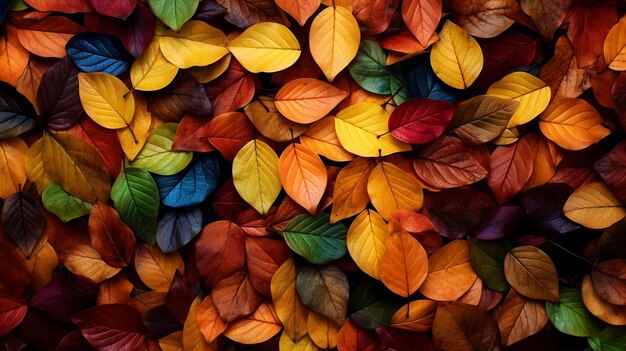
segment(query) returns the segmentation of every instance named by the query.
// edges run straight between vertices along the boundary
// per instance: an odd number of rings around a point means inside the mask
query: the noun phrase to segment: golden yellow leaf
[[[29,150],[27,145],[20,137],[0,141],[0,198],[6,198],[23,188],[27,179],[27,174],[25,164],[26,155]],[[43,189],[39,189],[39,191],[43,191]]]
[[[98,252],[90,246],[80,244],[64,252],[62,260],[67,269],[73,273],[87,278],[97,283],[101,282],[112,277],[122,269],[120,268],[111,267],[104,262]]]
[[[179,32],[170,29],[159,38],[159,44],[161,51],[167,60],[179,68],[184,69],[196,66],[206,66],[217,61],[230,52],[226,47],[227,37],[222,31],[203,22],[198,20],[192,20],[185,23]]]
[[[115,76],[105,73],[100,72],[92,73],[81,73],[78,74],[79,88],[79,93],[82,106],[89,117],[104,128],[113,129],[118,129],[127,127],[133,118],[135,110],[135,102],[134,97],[124,83]]]
[[[238,152],[233,161],[232,170],[234,186],[241,197],[261,214],[265,215],[278,196],[282,187],[279,172],[279,161],[278,157],[271,147],[259,140],[255,139],[250,141]]]
[[[24,160],[25,170],[29,180],[37,185],[37,189],[41,192],[53,181],[44,166],[43,155],[43,151],[44,139],[39,139],[29,149],[25,156]]]
[[[178,331],[173,333],[159,339],[159,345],[162,351],[183,351],[183,331]]]
[[[624,17],[616,24],[615,24],[606,37],[603,48],[605,61],[609,68],[618,71],[622,71],[626,70],[626,17]]]
[[[511,99],[519,103],[513,115],[507,124],[507,128],[511,128],[529,122],[545,110],[549,103],[551,98],[551,91],[549,86],[538,78],[525,72],[515,72],[506,76],[489,87],[487,94],[507,99]]]
[[[133,161],[144,146],[154,126],[152,126],[153,120],[146,101],[142,96],[137,96],[135,100],[135,106],[134,117],[127,127],[116,130],[119,141],[123,151],[129,161]]]
[[[270,73],[286,69],[294,64],[298,59],[301,53],[299,42],[290,30],[285,26],[281,24],[272,22],[262,22],[253,25],[245,30],[242,34],[227,44],[228,48],[238,61],[249,71],[253,73],[266,72]]]
[[[310,312],[308,316],[307,325],[308,332],[310,337],[317,346],[323,349],[332,349],[337,346],[337,342],[340,325],[328,318],[314,312]]]
[[[166,254],[161,251],[158,247],[145,244],[138,244],[134,260],[134,263],[137,273],[144,284],[153,290],[165,292],[169,290],[172,281],[177,270],[184,274],[184,264],[182,258],[178,252]]]
[[[592,229],[604,229],[614,224],[626,216],[626,211],[623,206],[615,197],[609,188],[603,182],[593,182],[581,186],[569,196],[565,204],[563,210],[566,217],[575,222]]]
[[[300,140],[301,144],[306,146],[313,151],[322,156],[334,161],[341,162],[354,160],[355,156],[344,149],[337,136],[335,129],[335,116],[329,115],[312,124],[304,134],[300,135]]]
[[[552,102],[545,111],[541,114],[539,124],[540,130],[546,137],[554,142],[561,147],[568,150],[580,150],[598,142],[612,132],[602,125],[603,119],[599,114],[595,108],[585,101],[577,98],[561,98]]]
[[[385,243],[389,236],[389,230],[387,225],[381,216],[376,212],[367,208],[357,216],[349,227],[346,240],[349,253],[352,258],[360,269],[365,273],[376,279],[380,280],[379,267],[385,252]]]
[[[153,308],[164,304],[166,298],[167,292],[157,291],[148,291],[135,296],[131,299],[130,304],[132,306],[136,309],[144,316],[149,310]]]
[[[399,309],[392,318],[391,323],[392,327],[411,330],[418,332],[427,332],[431,330],[438,303],[435,301],[423,299],[421,300],[411,301]]]
[[[210,82],[216,79],[224,73],[228,68],[232,59],[232,55],[229,53],[217,61],[207,66],[203,67],[194,67],[189,70],[190,74],[200,82],[200,83],[205,84]]]
[[[279,350],[300,351],[321,351],[309,336],[310,335],[306,335],[297,341],[293,341],[287,333],[283,332],[281,335],[279,342]]]
[[[51,282],[53,273],[59,263],[58,257],[54,249],[47,241],[42,248],[31,256],[31,258],[26,260],[26,266],[32,277],[32,288],[36,293],[44,287]]]
[[[225,336],[234,341],[245,344],[254,344],[261,343],[269,339],[278,333],[283,328],[271,303],[265,302],[258,307],[257,310],[250,315],[231,323],[228,328],[224,333]]]
[[[271,288],[272,298],[278,318],[282,323],[285,329],[284,333],[291,339],[295,341],[299,340],[307,334],[307,320],[308,310],[299,299],[296,292],[296,278],[297,274],[294,260],[290,258],[276,271],[271,280]]]
[[[350,10],[340,6],[330,6],[321,11],[315,18],[311,25],[309,39],[310,50],[314,60],[322,70],[328,80],[332,82],[335,77],[354,59],[358,51],[360,40],[360,31],[358,23]]]
[[[408,175],[401,169],[397,166],[388,162],[381,162],[374,168],[369,177],[367,187],[368,194],[372,203],[382,217],[388,221],[401,210],[415,212],[420,210],[422,206],[424,197],[422,187],[418,184],[416,180]]]
[[[159,40],[153,40],[146,49],[133,63],[130,70],[130,76],[133,87],[137,90],[146,91],[153,91],[162,89],[171,83],[177,74],[179,69],[167,60],[160,49]]]
[[[468,88],[478,77],[483,67],[483,56],[482,51],[478,43],[461,28],[448,19],[439,33],[440,40],[433,45],[430,57],[431,65],[436,75],[445,83],[453,88],[462,89]]]
[[[411,150],[411,146],[396,139],[389,133],[388,124],[390,113],[378,105],[371,103],[358,103],[344,109],[338,113],[335,119],[335,128],[337,136],[341,144],[347,151],[359,156],[368,157],[377,157]]]

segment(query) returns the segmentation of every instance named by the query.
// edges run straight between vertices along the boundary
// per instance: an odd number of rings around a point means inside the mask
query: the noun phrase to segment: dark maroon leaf
[[[44,211],[39,199],[31,194],[24,192],[18,192],[8,197],[5,201],[2,208],[2,224],[7,236],[17,244],[27,257],[30,257],[34,248],[42,235],[45,223],[44,218]]]
[[[202,115],[210,115],[212,111],[211,104],[201,84],[194,78],[185,74],[177,76],[173,82],[164,89],[158,92],[146,94],[150,107],[152,113],[156,116],[169,121],[178,122],[187,113]]]
[[[80,276],[72,275],[68,273],[57,277],[36,295],[33,298],[30,302],[31,306],[35,307],[45,312],[51,317],[59,322],[70,323],[73,314],[87,307],[95,304],[98,292],[98,285],[89,279]]]
[[[600,146],[596,144],[589,147],[583,150],[577,151],[573,151],[563,150],[563,160],[559,163],[555,175],[550,179],[549,183],[566,183],[573,188],[577,188],[584,184],[591,182],[600,180],[600,178],[594,170],[593,165],[597,160],[599,155],[604,154],[605,150]]]
[[[144,328],[141,314],[131,306],[119,304],[107,304],[96,306],[75,314],[71,319],[78,327],[87,341],[95,348],[101,351],[138,350],[145,343]]]
[[[484,67],[473,86],[480,89],[485,90],[493,83],[503,77],[513,68],[528,65],[532,62],[535,56],[537,45],[537,40],[517,31],[510,30],[492,39],[488,40],[481,44],[484,58]]]
[[[218,3],[226,8],[227,12],[224,17],[230,23],[241,28],[246,28],[254,24],[261,22],[277,22],[285,25],[289,23],[286,17],[281,12],[274,2],[266,0],[261,1],[255,0],[217,0]]]
[[[143,317],[143,323],[151,334],[159,338],[166,336],[183,328],[183,324],[175,319],[169,312],[165,305],[160,305],[149,310]]]
[[[522,222],[524,214],[522,208],[517,205],[503,205],[493,209],[477,230],[473,232],[472,236],[478,239],[487,240],[493,240],[505,237],[514,232]]]
[[[184,151],[207,152],[215,150],[215,149],[206,137],[205,134],[205,129],[209,122],[208,118],[200,116],[186,115],[181,120],[177,129],[172,149],[178,151]]]
[[[623,128],[626,128],[626,72],[621,72],[617,77],[613,84],[611,92],[613,101],[615,106],[615,110],[618,120]]]
[[[52,319],[44,313],[33,308],[29,308],[28,312],[19,327],[19,335],[21,340],[36,350],[54,350],[60,342],[72,329],[70,325],[61,323],[57,320]]]
[[[74,330],[68,334],[60,341],[55,350],[56,351],[71,351],[80,350],[89,351],[94,350],[87,340],[85,339],[80,330]]]
[[[480,225],[495,206],[493,199],[483,192],[472,189],[468,187],[461,187],[444,190],[437,193],[430,193],[425,196],[424,206],[430,219],[438,232],[442,235],[452,239],[459,239],[469,234]]]
[[[9,242],[9,240],[0,232],[0,238],[3,240],[0,243],[0,273],[0,286],[13,292],[20,292],[31,284],[31,276],[29,271],[26,266],[26,261],[23,254],[16,250],[15,245]]]
[[[37,94],[37,102],[47,126],[52,129],[61,130],[67,129],[76,124],[83,115],[84,111],[80,102],[77,75],[79,71],[68,56],[56,63],[45,72],[42,78]]]
[[[232,180],[228,180],[220,186],[216,192],[212,201],[212,207],[218,216],[224,219],[232,219],[249,207],[249,206],[239,195],[235,188]]]
[[[521,202],[526,212],[533,222],[538,227],[543,230],[562,234],[570,232],[581,227],[567,218],[563,212],[563,206],[574,189],[565,183],[550,183],[531,189],[521,195]]]
[[[5,290],[0,290],[0,337],[4,336],[18,326],[24,318],[28,310],[26,302],[20,295],[16,295]]]
[[[92,5],[96,11],[104,15],[117,18],[124,19],[128,18],[133,12],[137,4],[137,0],[91,0]]]
[[[222,16],[226,12],[226,8],[219,4],[214,1],[216,0],[205,0],[200,3],[193,18],[199,20],[205,21],[206,22],[212,19]]]
[[[156,26],[156,18],[150,10],[147,5],[142,2],[138,2],[132,15],[125,21],[103,16],[93,13],[89,13],[85,14],[85,25],[88,32],[97,32],[110,34],[115,36],[121,40],[125,47],[132,55],[136,57],[140,56],[153,38]]]
[[[382,327],[375,330],[381,344],[387,349],[385,350],[404,351],[411,351],[415,350],[426,351],[436,351],[435,347],[431,339],[426,334],[415,332],[408,330],[400,329],[389,327]]]
[[[190,288],[180,272],[177,271],[172,282],[172,284],[166,296],[165,305],[171,316],[183,324],[189,312],[189,309],[197,295],[197,291]]]
[[[404,102],[393,111],[389,119],[389,130],[394,137],[402,141],[413,144],[425,144],[430,142],[442,135],[453,116],[456,110],[456,106],[443,101],[421,98],[416,98]]]

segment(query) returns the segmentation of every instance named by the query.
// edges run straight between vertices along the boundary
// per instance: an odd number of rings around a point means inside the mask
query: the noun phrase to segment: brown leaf
[[[497,0],[493,1],[471,0],[452,0],[447,2],[447,10],[450,11],[455,22],[461,26],[468,34],[483,38],[491,38],[496,36],[503,32],[515,22],[511,17],[520,10],[519,5],[515,0]]]
[[[209,286],[213,285],[243,269],[246,263],[244,233],[239,226],[229,221],[215,221],[204,227],[195,244],[195,248],[196,264],[200,275]]]
[[[607,261],[601,262],[595,265],[591,272],[591,282],[596,293],[603,299],[612,304],[622,305],[626,305],[626,260],[622,259],[615,259]]]
[[[549,41],[552,39],[556,31],[561,25],[566,16],[567,12],[573,0],[521,0],[520,5],[522,10],[531,17],[537,27],[538,32],[544,36]]]
[[[216,0],[217,3],[227,9],[227,14],[223,17],[230,23],[241,28],[245,28],[260,22],[275,22],[287,25],[289,21],[272,0]]]
[[[499,314],[497,321],[499,326],[504,346],[509,346],[541,331],[548,321],[548,317],[545,308],[545,304],[528,299],[516,292],[515,289],[511,289],[504,301],[502,306],[502,310]]]
[[[114,267],[122,268],[127,266],[131,261],[135,246],[135,237],[133,233],[121,219],[116,210],[104,203],[100,202],[96,202],[92,208],[88,223],[89,233],[92,245],[106,263]]]
[[[236,273],[217,282],[212,291],[212,298],[216,308],[220,316],[224,321],[229,323],[241,317],[251,314],[260,306],[263,301],[261,296],[253,287],[245,270],[239,270]]]
[[[513,145],[509,146],[501,146],[497,147],[491,156],[490,163],[490,172],[487,178],[488,184],[498,204],[502,204],[508,201],[519,192],[530,178],[532,174],[533,164],[532,152],[526,141],[522,139]]]
[[[500,351],[500,337],[497,324],[491,317],[489,317],[485,310],[479,307],[455,303],[440,304],[437,310],[433,324],[433,339],[437,347],[443,351]]]
[[[556,270],[552,261],[549,256],[539,249],[533,246],[519,246],[511,250],[505,257],[504,266],[505,276],[508,282],[521,294],[529,298],[558,302],[559,298],[558,289],[558,278]]]
[[[551,90],[553,99],[565,97],[576,97],[589,87],[587,73],[584,69],[579,69],[572,45],[566,36],[562,36],[557,41],[553,57],[542,67],[539,78],[547,84]]]
[[[583,279],[582,288],[582,295],[583,301],[586,307],[591,313],[607,323],[614,325],[626,325],[626,305],[618,305],[612,304],[601,298],[596,292],[592,283],[592,278],[588,275]]]
[[[359,157],[339,171],[335,184],[333,197],[334,203],[331,209],[330,223],[334,223],[338,221],[355,215],[361,212],[367,205],[369,201],[369,197],[367,191],[367,184],[370,174],[376,165],[372,158],[368,158]]]

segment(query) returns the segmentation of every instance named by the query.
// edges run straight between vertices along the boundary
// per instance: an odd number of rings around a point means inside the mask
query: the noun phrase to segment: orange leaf
[[[591,278],[588,274],[583,280],[582,289],[582,296],[584,304],[591,313],[607,323],[614,325],[626,325],[626,305],[615,305],[601,298],[594,289]]]
[[[300,25],[300,26],[304,26],[306,22],[316,11],[320,5],[320,0],[300,0],[296,1],[290,0],[275,0],[276,5],[277,5],[286,12],[294,18]]]
[[[460,297],[470,289],[476,280],[477,276],[472,267],[470,262],[469,251],[469,246],[466,240],[454,240],[433,253],[429,258],[428,275],[419,290],[425,296],[430,299],[438,301],[454,301]]]
[[[441,0],[404,0],[402,6],[402,16],[408,28],[423,46],[427,46],[439,23],[442,13],[442,4]]]
[[[290,197],[312,214],[315,215],[317,207],[324,193],[327,183],[327,171],[320,157],[311,150],[300,144],[293,143],[285,149],[281,155],[279,161],[280,180],[285,190]]]
[[[221,319],[213,302],[212,297],[208,294],[202,301],[197,310],[196,321],[198,327],[203,336],[208,342],[212,342],[227,329],[228,325]]]
[[[163,253],[158,247],[145,244],[138,244],[134,261],[135,268],[140,278],[146,286],[156,291],[168,292],[176,271],[184,272],[184,263],[179,253],[175,252],[168,254]]]
[[[97,283],[99,283],[116,275],[120,270],[120,268],[111,267],[101,258],[97,251],[90,246],[81,244],[75,246],[69,250],[65,251],[62,258],[63,264],[73,273],[88,278]]]
[[[419,211],[423,203],[423,192],[421,187],[414,178],[411,177],[396,165],[388,162],[380,162],[372,171],[368,179],[367,190],[370,200],[379,213],[384,219],[389,220],[400,211]]]
[[[339,141],[335,129],[335,117],[330,115],[319,120],[310,126],[306,132],[300,136],[300,143],[314,152],[331,160],[339,162],[354,160],[356,156],[345,150]]]
[[[508,282],[521,294],[529,298],[545,300],[555,302],[559,302],[558,285],[558,278],[556,270],[552,261],[549,256],[539,249],[533,246],[519,246],[511,250],[505,257],[504,266],[505,276]]]
[[[329,113],[344,99],[348,96],[348,93],[329,84],[319,80],[311,78],[301,78],[290,81],[279,90],[275,97],[275,103],[276,107],[284,116],[293,121],[299,123],[311,123],[320,119]]]
[[[502,204],[506,202],[520,191],[532,175],[532,152],[524,138],[511,146],[498,146],[490,157],[490,172],[487,177],[488,184],[493,193],[497,203]]]
[[[134,286],[126,276],[119,274],[111,279],[107,280],[100,285],[97,302],[98,305],[105,304],[129,304],[131,300],[131,294],[134,288]]]
[[[94,10],[89,0],[25,0],[26,3],[34,8],[39,11],[45,12],[50,11],[50,12],[57,11],[68,13],[89,12],[93,12]]]
[[[545,184],[553,177],[556,172],[556,166],[559,164],[563,157],[562,151],[552,142],[537,132],[534,132],[522,137],[527,142],[533,156],[532,159],[533,161],[532,172],[530,177],[524,186],[523,190],[525,190]]]
[[[332,320],[314,312],[310,312],[308,316],[307,327],[309,335],[315,344],[322,349],[332,349],[337,346],[338,334],[341,326]]]
[[[23,47],[18,38],[17,35],[18,30],[13,26],[8,24],[3,24],[6,31],[5,35],[0,36],[0,80],[7,82],[13,86],[17,86],[21,75],[27,66],[29,61],[29,52]]]
[[[331,215],[330,222],[334,223],[345,218],[355,215],[363,211],[369,202],[369,197],[367,191],[367,184],[370,175],[375,166],[374,159],[359,157],[340,170],[336,180],[333,195],[334,203],[331,210]]]
[[[523,296],[517,293],[515,289],[511,289],[504,301],[497,322],[501,332],[502,341],[505,346],[509,346],[541,331],[548,321],[548,317],[546,313],[545,304],[535,301],[527,299]]]
[[[36,55],[43,57],[49,57],[62,58],[66,56],[66,44],[73,35],[84,31],[83,27],[65,17],[59,16],[51,16],[31,23],[18,29],[17,34],[20,42],[27,50]]]
[[[188,351],[218,351],[217,342],[209,343],[204,339],[203,335],[200,331],[197,322],[197,316],[202,299],[198,297],[193,301],[183,327],[183,333],[182,338],[183,350]]]
[[[438,303],[434,301],[425,299],[421,300],[412,301],[399,309],[392,318],[391,323],[392,327],[411,330],[418,332],[427,332],[431,330]]]
[[[426,278],[428,271],[428,257],[424,249],[417,239],[413,238],[407,231],[400,227],[399,223],[392,221],[390,224],[390,233],[388,238],[385,243],[385,252],[380,263],[380,279],[390,290],[396,294],[404,297],[408,297],[419,289]]]
[[[234,341],[245,344],[254,344],[261,343],[269,339],[278,333],[282,328],[272,304],[267,302],[262,304],[250,315],[231,324],[224,333],[225,336]]]

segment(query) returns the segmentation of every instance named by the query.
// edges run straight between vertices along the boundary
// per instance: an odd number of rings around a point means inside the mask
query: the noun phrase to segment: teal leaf
[[[67,222],[73,219],[89,214],[91,210],[92,205],[68,193],[57,183],[52,183],[43,190],[42,199],[45,209],[57,215],[63,222]]]
[[[325,213],[321,213],[315,217],[307,214],[301,214],[292,219],[284,229],[284,236],[288,246],[297,253],[313,264],[324,264],[338,259],[344,255],[347,251],[346,241],[347,229],[342,223],[329,224],[329,214]]]
[[[115,209],[119,212],[122,219],[133,231],[136,236],[150,244],[154,244],[156,235],[157,219],[159,208],[159,192],[156,184],[152,177],[147,171],[137,168],[128,168],[121,171],[114,183],[112,188],[111,195]]]

